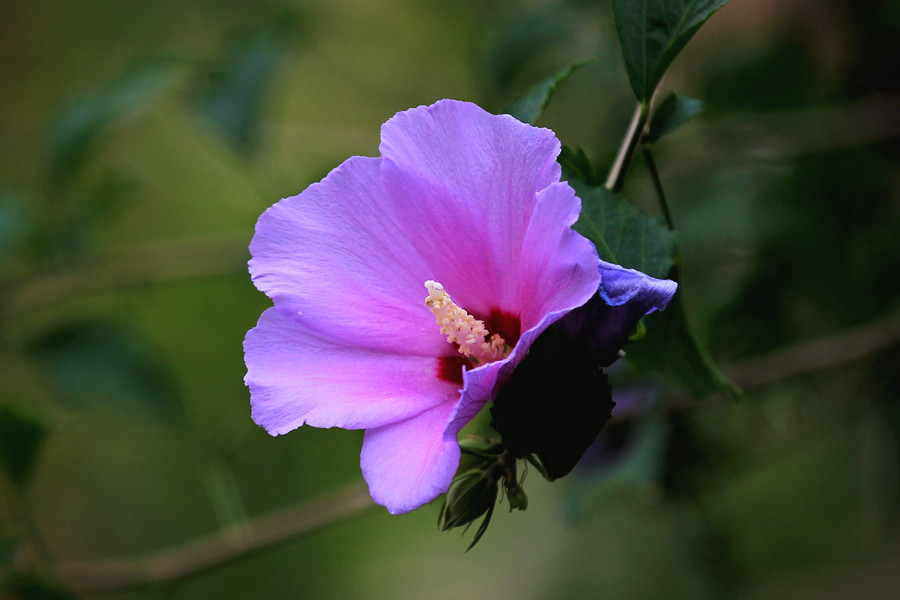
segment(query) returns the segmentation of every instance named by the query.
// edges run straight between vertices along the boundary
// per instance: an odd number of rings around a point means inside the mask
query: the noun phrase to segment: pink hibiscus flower
[[[580,202],[569,185],[560,181],[559,142],[551,131],[526,125],[507,115],[493,115],[470,103],[446,100],[398,113],[381,127],[380,158],[352,157],[299,195],[279,201],[260,217],[251,246],[250,270],[255,285],[274,301],[244,341],[253,420],[275,436],[305,425],[365,430],[360,463],[373,499],[395,514],[417,509],[448,489],[460,461],[457,433],[491,399],[543,330],[597,293],[601,278],[597,253],[589,240],[570,229],[580,213]]]

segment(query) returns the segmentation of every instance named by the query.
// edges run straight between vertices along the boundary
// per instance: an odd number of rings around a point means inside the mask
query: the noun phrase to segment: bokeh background
[[[247,248],[257,216],[279,198],[297,193],[352,154],[376,155],[380,124],[399,110],[447,97],[474,101],[496,113],[533,83],[575,60],[597,57],[562,86],[538,124],[553,128],[566,145],[583,147],[599,166],[609,164],[634,106],[606,1],[579,1],[153,0],[4,0],[0,6],[0,485],[0,573],[31,564],[56,574],[68,564],[158,551],[358,482],[360,433],[308,428],[274,439],[251,423],[240,342],[269,301],[253,288],[246,270]],[[501,505],[485,538],[467,554],[468,538],[436,530],[438,504],[395,518],[376,506],[312,534],[169,586],[96,596],[125,599],[178,598],[743,598],[895,598],[900,585],[900,500],[898,496],[900,243],[900,80],[900,2],[734,0],[709,20],[676,61],[663,86],[705,101],[706,112],[658,144],[656,156],[683,241],[683,292],[694,323],[721,364],[749,391],[742,405],[715,398],[697,403],[660,378],[649,378],[620,363],[613,373],[622,407],[602,441],[572,476],[549,485],[534,473],[526,483],[531,508],[512,515]],[[638,158],[623,193],[655,214],[650,181]],[[66,597],[34,582],[20,587],[23,597]]]

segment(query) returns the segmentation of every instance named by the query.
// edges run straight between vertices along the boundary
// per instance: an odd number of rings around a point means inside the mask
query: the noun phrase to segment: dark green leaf
[[[660,480],[666,455],[666,444],[668,436],[668,425],[662,416],[657,412],[651,412],[648,416],[634,426],[634,438],[623,461],[606,474],[607,483],[616,481],[639,488],[658,484]]]
[[[136,410],[148,411],[162,417],[176,417],[181,406],[175,388],[170,379],[133,335],[126,330],[101,322],[88,322],[66,327],[47,336],[38,343],[33,350],[36,357],[62,395],[73,404],[85,405],[97,402],[108,402]]]
[[[604,449],[598,452],[599,459],[592,457],[597,461],[579,472],[583,481],[591,483],[588,493],[594,495],[599,492],[608,491],[623,487],[638,489],[659,485],[663,473],[669,430],[669,426],[662,411],[650,409],[641,417],[616,424],[621,428],[615,433],[621,438],[616,442],[622,444],[613,450]],[[627,397],[629,390],[620,388],[619,392]],[[609,434],[612,427],[604,431],[604,435]],[[609,443],[608,439],[601,442]]]
[[[552,4],[538,8],[533,12],[519,12],[499,27],[490,43],[486,59],[488,76],[498,90],[507,90],[513,81],[537,57],[545,56],[552,45],[571,36],[572,29],[579,15],[562,4]]]
[[[0,267],[4,264],[5,259],[15,251],[25,239],[30,225],[25,201],[13,192],[0,188]]]
[[[612,6],[615,23],[630,82],[636,96],[640,102],[648,102],[663,75],[676,56],[699,28],[711,16],[729,0],[613,0]]]
[[[97,183],[85,191],[76,209],[72,210],[66,220],[65,229],[61,236],[60,248],[69,255],[73,255],[90,243],[93,235],[109,225],[109,219],[128,207],[130,201],[134,201],[138,183],[134,179],[126,175],[112,171],[105,171],[98,179]]]
[[[668,229],[662,219],[650,217],[639,209],[631,205],[619,194],[611,192],[602,187],[590,187],[575,177],[568,180],[582,201],[582,213],[574,228],[594,243],[601,258],[607,261],[638,270],[657,278],[665,277],[673,264],[677,243],[677,234]]]
[[[0,597],[12,600],[75,600],[75,596],[43,577],[32,573],[13,573],[5,576],[0,584]]]
[[[604,430],[598,445],[590,451],[591,456],[580,465],[571,491],[567,498],[568,512],[576,519],[586,517],[599,499],[609,495],[628,491],[646,497],[662,490],[661,482],[666,465],[669,428],[662,411],[650,409],[642,418],[620,421]],[[609,434],[611,429],[616,430],[616,441],[612,442]],[[629,391],[621,389],[617,392],[627,395]],[[613,448],[606,447],[612,443],[621,444]]]
[[[0,537],[0,570],[7,571],[13,566],[15,555],[16,545],[9,539]]]
[[[289,34],[296,28],[293,18],[287,17],[263,30],[238,40],[227,50],[223,59],[209,71],[195,96],[195,103],[199,111],[222,129],[238,150],[249,151],[258,139],[261,110],[266,91],[286,50]]]
[[[679,97],[674,92],[665,96],[653,113],[648,126],[647,143],[654,143],[664,136],[686,123],[689,119],[702,111],[704,106],[702,102],[688,97]]]
[[[605,177],[592,166],[591,162],[584,149],[580,147],[573,149],[570,147],[563,145],[558,160],[562,168],[563,173],[570,179],[578,179],[585,183],[591,187],[598,187],[602,185]]]
[[[699,493],[715,485],[716,478],[729,461],[736,458],[733,446],[725,440],[710,434],[691,411],[673,411],[668,415],[669,437],[663,452],[663,460],[660,479],[667,496],[671,498],[696,498]]]
[[[7,474],[11,481],[19,485],[26,483],[32,471],[33,466],[46,438],[47,431],[43,424],[36,420],[24,415],[9,407],[4,406],[0,408],[0,466]]]
[[[94,222],[101,218],[118,215],[129,206],[129,202],[133,201],[140,184],[134,178],[124,173],[112,171],[106,171],[89,193],[88,202],[84,209],[85,213],[84,218],[89,222]]]
[[[74,175],[83,165],[96,141],[109,125],[128,112],[153,101],[175,81],[180,62],[171,58],[161,57],[141,61],[119,78],[111,82],[94,93],[70,104],[55,121],[48,134],[49,172],[54,183],[58,185]]]
[[[534,124],[546,108],[549,102],[559,85],[575,72],[593,60],[589,59],[571,64],[550,77],[531,87],[526,92],[511,103],[504,111],[506,113],[525,123]]]
[[[588,186],[574,174],[566,173],[570,183],[582,200],[582,213],[574,228],[594,243],[602,259],[639,270],[653,277],[662,278],[668,276],[674,262],[678,241],[677,234],[666,227],[662,219],[650,217],[629,203],[620,195],[599,187]],[[637,361],[643,368],[665,372],[672,376],[694,394],[701,397],[713,393],[722,393],[737,398],[740,393],[717,368],[705,348],[690,328],[681,303],[682,293],[677,293],[666,310],[646,318],[646,337],[629,349],[628,357],[635,353]]]
[[[589,350],[573,343],[571,338],[561,328],[551,327],[542,334],[502,388],[491,408],[492,426],[501,435],[503,443],[514,456],[523,458],[532,453],[537,456],[550,478],[561,478],[572,469],[610,418],[613,405],[610,388],[606,376],[592,358]]]
[[[690,325],[683,304],[683,291],[679,290],[665,311],[646,316],[647,332],[641,343],[631,346],[627,355],[629,361],[644,370],[662,372],[677,381],[690,393],[695,397],[700,398],[715,394],[722,394],[736,400],[741,399],[741,393],[718,368],[704,345],[700,342]]]

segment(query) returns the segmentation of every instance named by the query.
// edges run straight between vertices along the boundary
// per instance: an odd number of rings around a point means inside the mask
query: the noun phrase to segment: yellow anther
[[[497,334],[490,335],[490,341],[487,340],[489,333],[483,321],[478,320],[454,303],[441,284],[435,281],[429,280],[424,283],[429,294],[425,302],[435,316],[441,332],[447,336],[449,341],[457,345],[460,353],[472,360],[476,365],[503,359],[508,355],[510,350],[501,336]]]

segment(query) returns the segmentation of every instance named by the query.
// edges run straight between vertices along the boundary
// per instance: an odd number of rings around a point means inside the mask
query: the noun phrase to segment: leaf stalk
[[[608,190],[614,192],[619,192],[623,185],[625,176],[638,144],[643,136],[649,113],[649,102],[644,101],[638,103],[627,131],[618,150],[616,157],[603,186]]]
[[[649,172],[656,195],[667,226],[670,231],[676,231],[673,219],[670,212],[657,168],[650,148],[648,144],[642,142],[640,145],[644,160]]]

